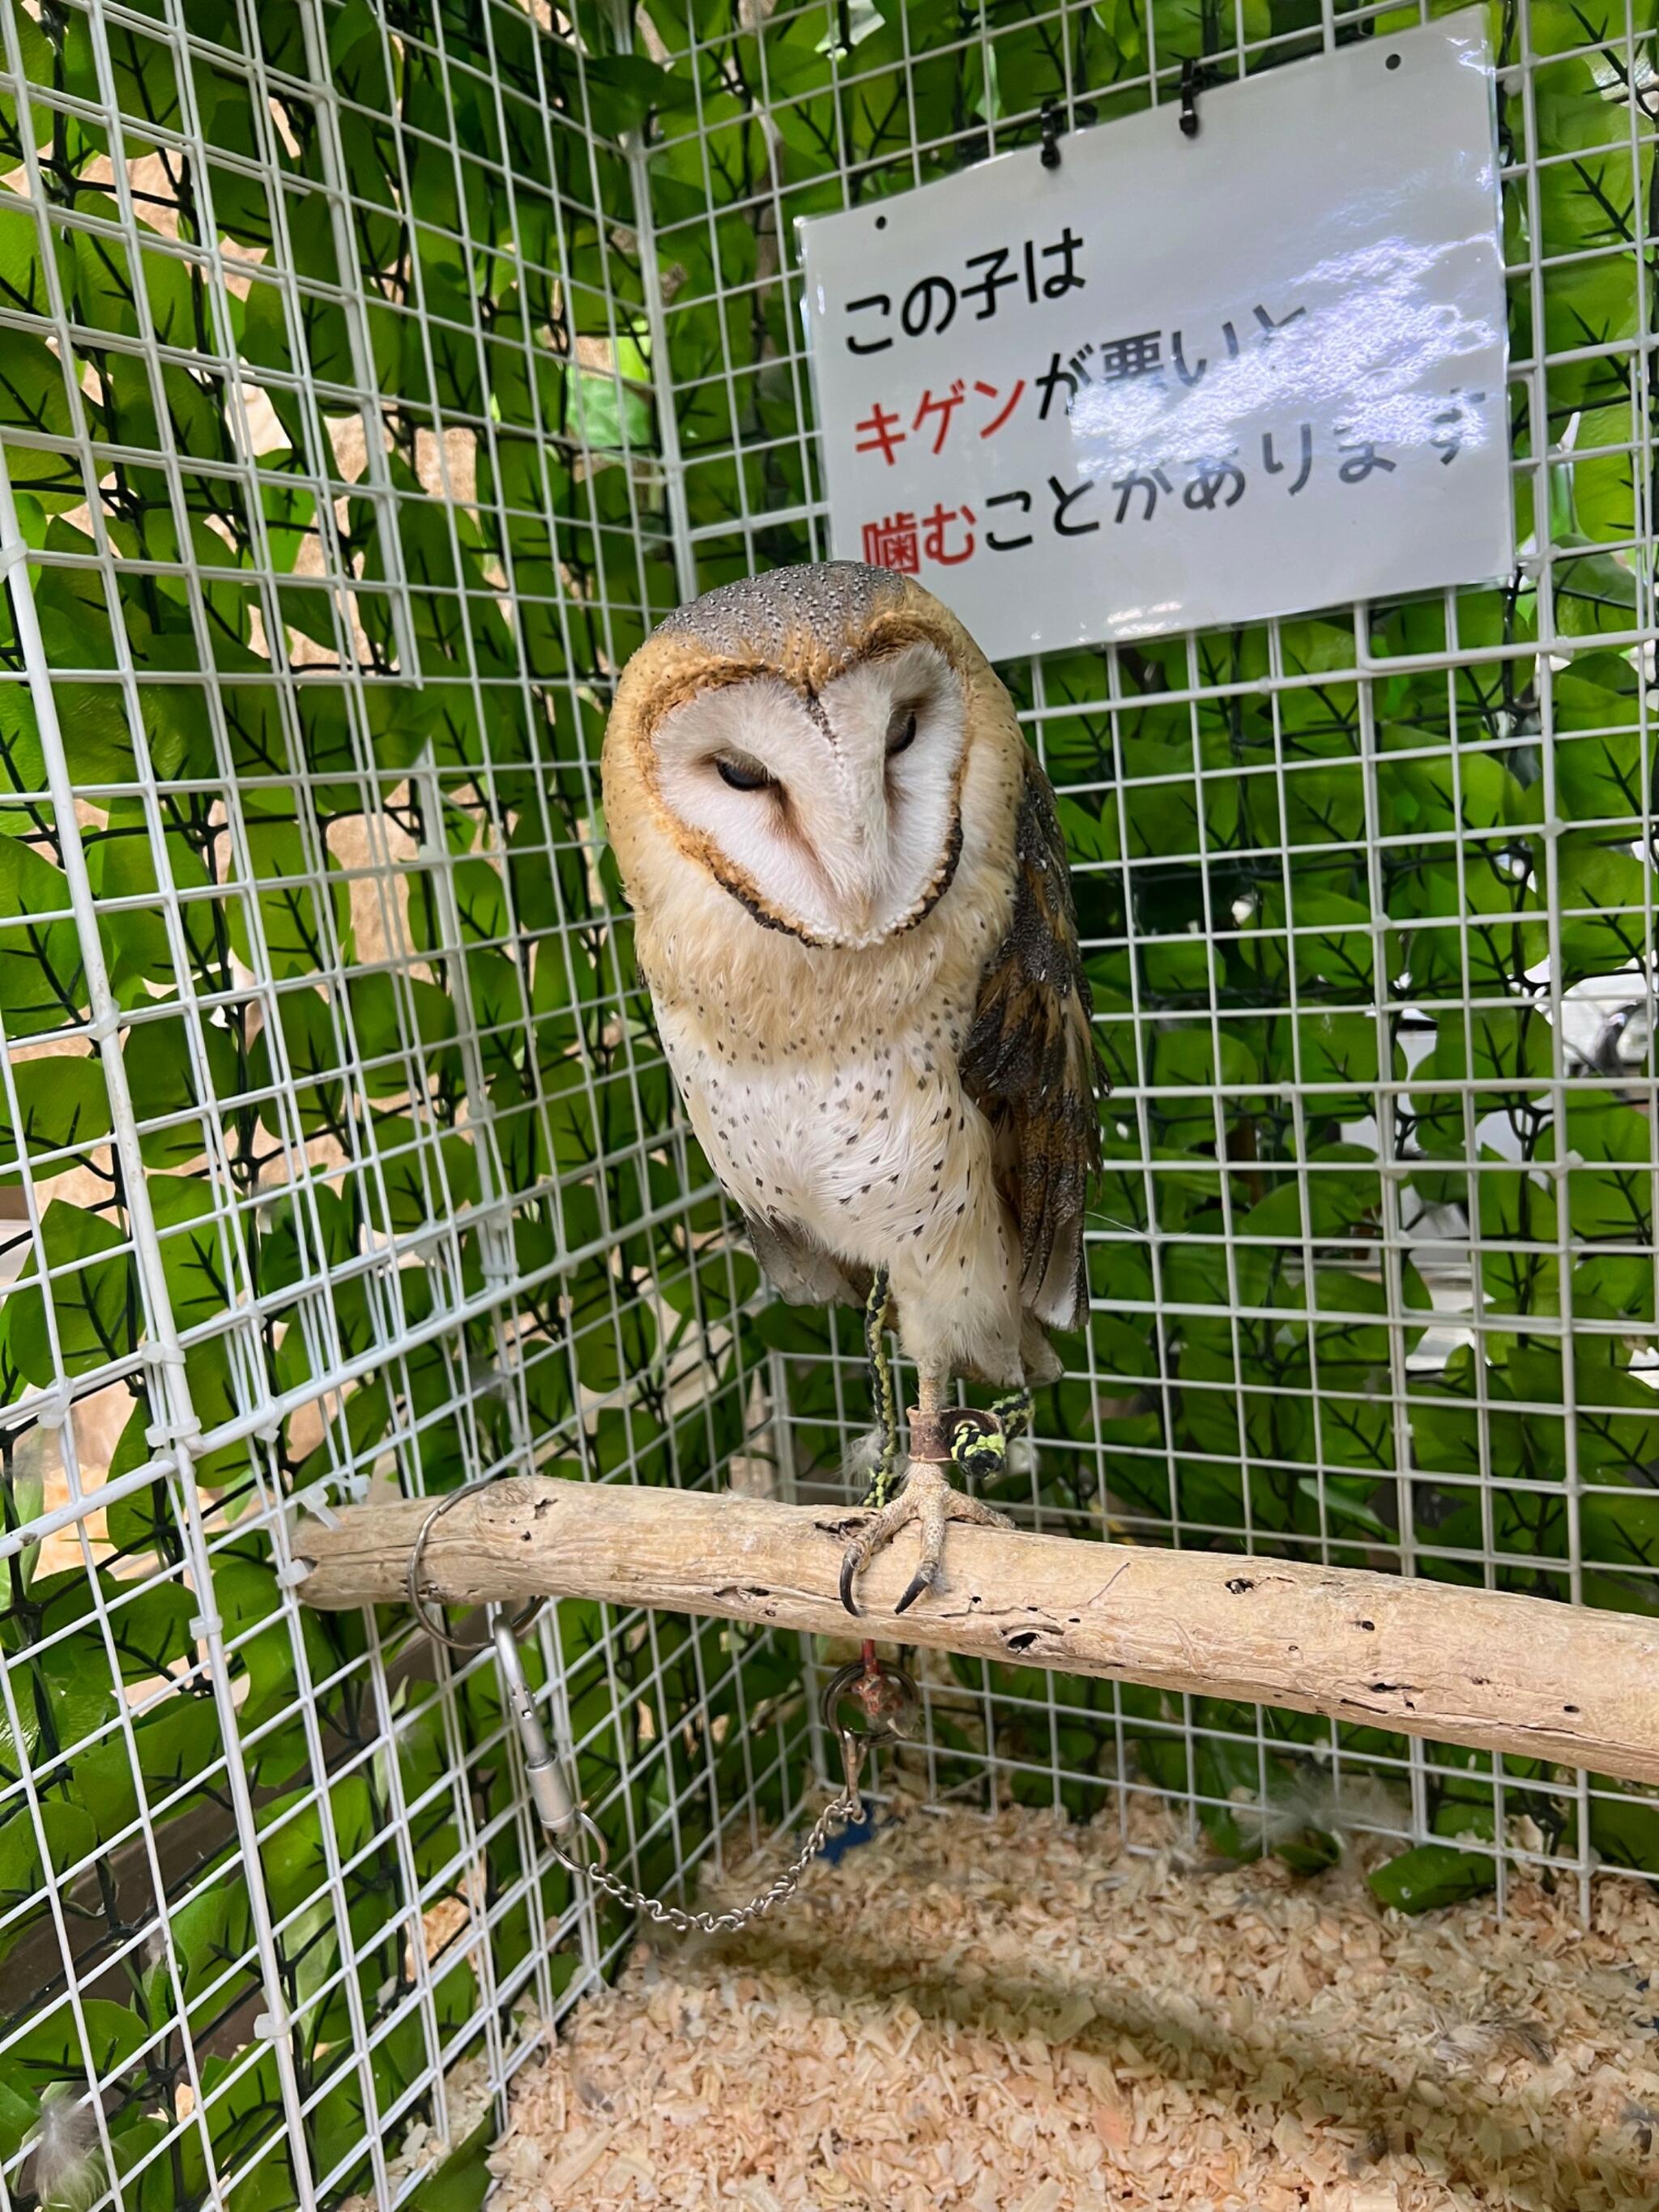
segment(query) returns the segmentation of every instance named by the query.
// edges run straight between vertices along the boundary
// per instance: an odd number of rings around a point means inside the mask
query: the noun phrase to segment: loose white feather
[[[91,2097],[60,2083],[46,2091],[33,2133],[33,2191],[46,2212],[79,2212],[100,2193],[102,2161]]]

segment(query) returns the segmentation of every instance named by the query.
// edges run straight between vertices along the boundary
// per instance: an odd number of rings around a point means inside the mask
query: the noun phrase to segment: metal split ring
[[[465,1642],[451,1635],[428,1611],[420,1589],[420,1572],[425,1546],[436,1522],[463,1498],[495,1486],[498,1477],[488,1476],[473,1480],[439,1499],[423,1519],[410,1551],[406,1574],[406,1595],[410,1607],[424,1632],[435,1641],[458,1653],[471,1654],[486,1647],[483,1642]],[[514,1638],[522,1636],[550,1601],[545,1595],[529,1600],[508,1625]]]
[[[569,1853],[551,1830],[546,1830],[548,1845],[552,1854],[568,1872],[581,1877],[605,1871],[608,1862],[608,1845],[603,1832],[585,1808],[579,1805],[574,1808],[574,1826],[589,1837],[594,1847],[593,1856],[580,1860]]]
[[[824,1725],[834,1734],[864,1742],[908,1735],[920,1704],[915,1683],[901,1667],[878,1660],[872,1663],[860,1657],[841,1668],[825,1686],[821,1708]],[[863,1715],[864,1727],[850,1729],[838,1717],[842,1705],[850,1703]]]

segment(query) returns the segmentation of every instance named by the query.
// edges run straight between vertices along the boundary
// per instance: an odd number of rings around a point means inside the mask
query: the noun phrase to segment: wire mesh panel
[[[489,1665],[434,1656],[403,1616],[321,1620],[298,1607],[289,1541],[294,1510],[549,1466],[575,1477],[684,1484],[724,1480],[763,1408],[736,1310],[754,1291],[704,1167],[684,1146],[599,836],[596,752],[611,678],[676,592],[623,134],[641,118],[635,81],[516,6],[374,8],[356,0],[156,0],[143,8],[6,5],[0,115],[0,549],[9,586],[0,629],[0,1379],[5,1609],[0,1672],[0,2165],[9,2201],[268,2207],[396,2200],[433,2172],[475,2204],[501,2085],[562,2003],[604,1969],[626,1928],[584,1907],[538,1849]],[[573,1605],[543,1622],[532,1670],[575,1742],[589,1801],[633,1879],[665,1887],[737,1824],[745,1849],[796,1800],[799,1660],[761,1638]]]
[[[505,2081],[629,1931],[586,1909],[538,1850],[488,1665],[430,1652],[404,1618],[307,1615],[290,1571],[294,1510],[544,1466],[580,1479],[841,1488],[840,1451],[868,1413],[853,1328],[767,1304],[704,1162],[679,1125],[603,842],[594,763],[611,681],[653,619],[687,592],[826,550],[793,223],[1035,142],[1045,101],[1077,125],[1170,100],[1186,61],[1235,76],[1419,20],[1295,0],[712,4],[552,11],[505,0],[7,0],[0,58],[0,2173],[9,2199],[147,2207],[477,2202]],[[1060,795],[1112,1102],[1090,1255],[1095,1301],[1012,1505],[1030,1526],[1287,1553],[1645,1610],[1658,1538],[1652,1015],[1651,1],[1540,0],[1490,12],[1499,73],[1520,560],[1508,586],[1012,665],[1005,673]],[[927,1679],[924,1780],[935,1799],[1009,1794],[1089,1816],[1149,1791],[1186,1807],[1219,1851],[1324,1861],[1345,1819],[1399,1834],[1383,1893],[1417,1905],[1502,1881],[1506,1866],[1659,1868],[1659,1805],[1595,1781],[1230,1704],[939,1662]],[[531,1664],[619,1861],[654,1887],[789,1815],[805,1767],[802,1656],[744,1632],[565,1604],[539,1626]]]
[[[1031,1526],[1186,1545],[1231,1545],[1640,1610],[1652,1607],[1659,1522],[1653,1246],[1651,215],[1655,13],[1648,2],[1526,0],[1486,11],[1498,72],[1519,558],[1508,585],[1011,665],[1003,672],[1061,799],[1103,1048],[1111,1071],[1107,1178],[1091,1235],[1094,1313],[1064,1382],[1040,1400],[1038,1471],[1011,1502]],[[648,173],[689,540],[700,586],[829,550],[799,294],[796,219],[897,193],[1039,138],[1045,103],[1077,125],[1168,102],[1172,143],[1182,64],[1201,61],[1213,83],[1416,24],[1419,10],[1310,3],[688,7],[657,0],[643,35],[690,93],[661,122]],[[959,1662],[930,1686],[930,1784],[981,1801],[994,1788],[1090,1815],[1137,1786],[1183,1799],[1224,1853],[1279,1844],[1317,1864],[1346,1818],[1418,1840],[1382,1887],[1419,1905],[1492,1885],[1507,1863],[1659,1869],[1659,1805],[1556,1771],[1291,1716]],[[763,1319],[787,1361],[797,1456],[829,1469],[860,1392],[854,1340],[789,1311]]]

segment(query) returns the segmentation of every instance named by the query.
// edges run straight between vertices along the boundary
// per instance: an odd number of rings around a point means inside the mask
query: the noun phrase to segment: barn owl
[[[914,580],[854,562],[782,568],[712,591],[661,623],[623,672],[605,739],[605,821],[635,919],[638,957],[689,1121],[721,1185],[743,1212],[758,1261],[781,1296],[796,1304],[862,1303],[876,1375],[890,1313],[919,1379],[904,1462],[891,1408],[872,1455],[868,1509],[842,1562],[842,1595],[851,1612],[857,1573],[909,1521],[919,1523],[920,1562],[900,1611],[937,1583],[949,1522],[1008,1522],[949,1483],[944,1470],[1029,1408],[1029,1387],[1061,1371],[1045,1332],[1079,1327],[1087,1311],[1083,1231],[1089,1179],[1099,1164],[1097,1055],[1062,838],[1048,782],[1024,745],[1008,695],[960,623]],[[953,1375],[1010,1390],[1003,1419],[947,1407]]]

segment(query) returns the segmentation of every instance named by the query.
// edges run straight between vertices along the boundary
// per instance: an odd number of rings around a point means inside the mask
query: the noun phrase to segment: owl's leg
[[[903,1490],[897,1498],[882,1507],[854,1537],[844,1554],[840,1577],[840,1596],[848,1613],[857,1615],[853,1588],[857,1576],[907,1522],[916,1521],[921,1541],[918,1569],[894,1610],[902,1613],[938,1581],[947,1526],[953,1520],[1001,1528],[1014,1526],[1007,1516],[951,1486],[940,1460],[912,1456]],[[948,1375],[923,1370],[914,1426],[930,1438],[939,1438],[943,1430],[942,1403],[948,1384]]]

